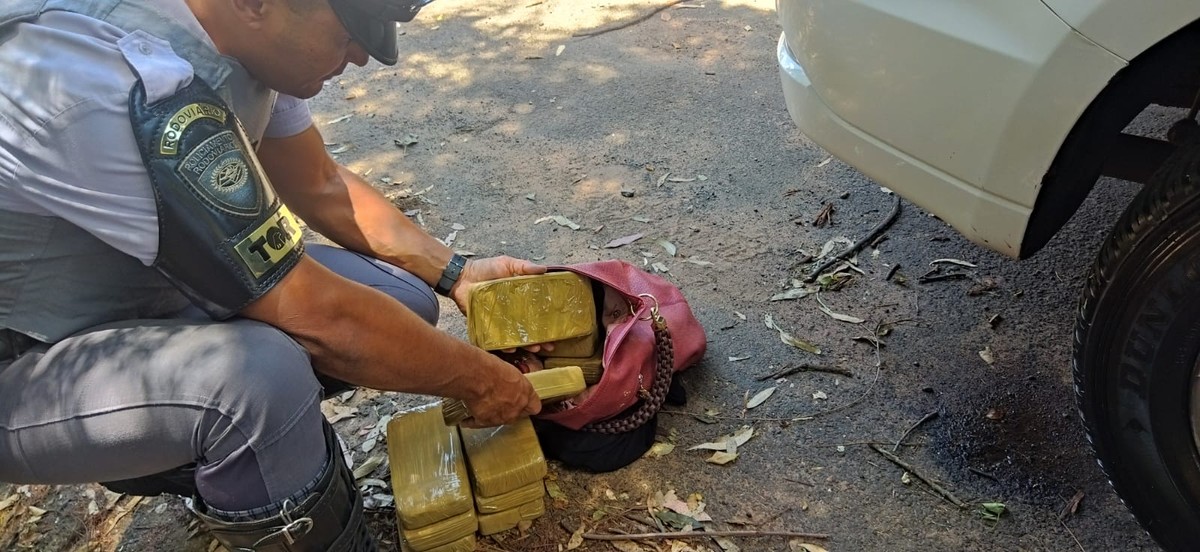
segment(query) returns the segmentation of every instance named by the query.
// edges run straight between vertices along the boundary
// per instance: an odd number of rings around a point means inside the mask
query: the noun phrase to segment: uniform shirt
[[[0,145],[0,210],[59,217],[83,229],[113,247],[150,265],[158,253],[158,221],[152,185],[137,147],[128,113],[129,91],[140,77],[151,101],[168,96],[192,81],[192,65],[174,53],[166,42],[143,31],[126,32],[107,23],[73,13],[55,11],[46,13],[33,22],[17,24],[14,31],[0,34]],[[288,137],[306,129],[313,123],[306,102],[290,96],[277,95],[268,121],[244,121],[250,139]],[[234,112],[271,93],[231,60],[235,69],[229,78]],[[182,0],[163,0],[158,7],[202,36],[208,36]]]

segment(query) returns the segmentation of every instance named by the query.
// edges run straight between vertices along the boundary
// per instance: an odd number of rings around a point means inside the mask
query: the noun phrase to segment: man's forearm
[[[314,229],[341,246],[388,262],[407,270],[431,285],[436,284],[453,252],[414,223],[373,187],[348,169],[338,166],[338,175],[345,184],[345,193],[339,197],[333,194],[326,199],[335,204],[324,203],[307,221]]]
[[[248,307],[242,314],[274,325],[289,334],[308,350],[318,371],[353,384],[384,390],[473,399],[486,392],[481,386],[507,366],[493,356],[437,329],[387,295],[360,284],[343,279],[306,257],[271,292]]]
[[[436,285],[453,252],[412,222],[385,197],[353,172],[341,166],[325,151],[320,133],[313,126],[299,134],[285,138],[265,139],[259,147],[258,155],[277,192],[286,204],[312,228],[343,247],[392,263],[416,275],[431,285]]]

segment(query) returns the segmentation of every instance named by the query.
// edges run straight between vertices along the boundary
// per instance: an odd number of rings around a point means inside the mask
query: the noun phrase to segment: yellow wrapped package
[[[554,272],[539,275],[521,276],[493,280],[473,285],[469,291],[467,328],[469,340],[475,345],[486,350],[498,350],[558,341],[595,334],[597,330],[595,301],[589,280],[570,272]]]
[[[559,369],[566,367],[576,366],[580,367],[586,385],[594,385],[599,382],[603,372],[602,357],[599,353],[594,356],[589,358],[567,358],[551,357],[543,359],[543,365],[546,370]]]
[[[402,552],[475,552],[477,544],[474,532],[472,534],[450,543],[432,548],[424,551],[418,551],[409,547],[402,543],[401,548]]]
[[[473,501],[463,452],[456,427],[445,426],[440,403],[398,413],[387,425],[388,451],[391,469],[391,478],[398,520],[403,528],[410,529],[422,528],[474,510]]]
[[[542,480],[547,473],[547,465],[531,422],[527,417],[505,426],[481,429],[460,429],[471,477],[471,482],[476,496],[495,497]]]
[[[408,549],[414,552],[430,552],[440,547],[454,543],[474,534],[478,526],[476,513],[473,509],[465,513],[416,529],[403,528],[400,530],[402,539]]]
[[[542,370],[525,374],[540,399],[548,403],[573,397],[584,391],[587,386],[582,370],[577,367],[566,367],[552,370]],[[457,424],[469,416],[465,403],[457,399],[446,399],[441,402],[445,425],[453,425]]]
[[[585,336],[553,342],[554,350],[546,353],[554,357],[567,358],[586,358],[591,357],[596,354],[599,343],[598,332],[592,332]]]
[[[479,525],[479,531],[481,535],[490,535],[514,528],[522,521],[536,519],[545,513],[544,501],[542,497],[516,508],[493,514],[482,514],[478,515]]]
[[[512,509],[545,496],[545,484],[540,480],[512,491],[492,497],[475,496],[475,500],[477,512],[482,515],[496,513]]]

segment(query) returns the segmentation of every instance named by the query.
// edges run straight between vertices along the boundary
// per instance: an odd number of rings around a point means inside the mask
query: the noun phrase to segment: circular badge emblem
[[[247,183],[249,169],[240,157],[231,157],[220,160],[212,172],[212,185],[215,190],[229,190],[238,188]]]

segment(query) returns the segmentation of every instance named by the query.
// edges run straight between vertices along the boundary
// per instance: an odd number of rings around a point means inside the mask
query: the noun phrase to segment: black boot
[[[232,552],[377,552],[377,547],[365,524],[362,500],[350,469],[346,466],[341,448],[332,427],[325,423],[326,445],[330,460],[312,492],[298,504],[285,503],[282,513],[265,519],[234,522],[223,520],[213,516],[199,499],[192,500],[191,509],[225,548]]]

